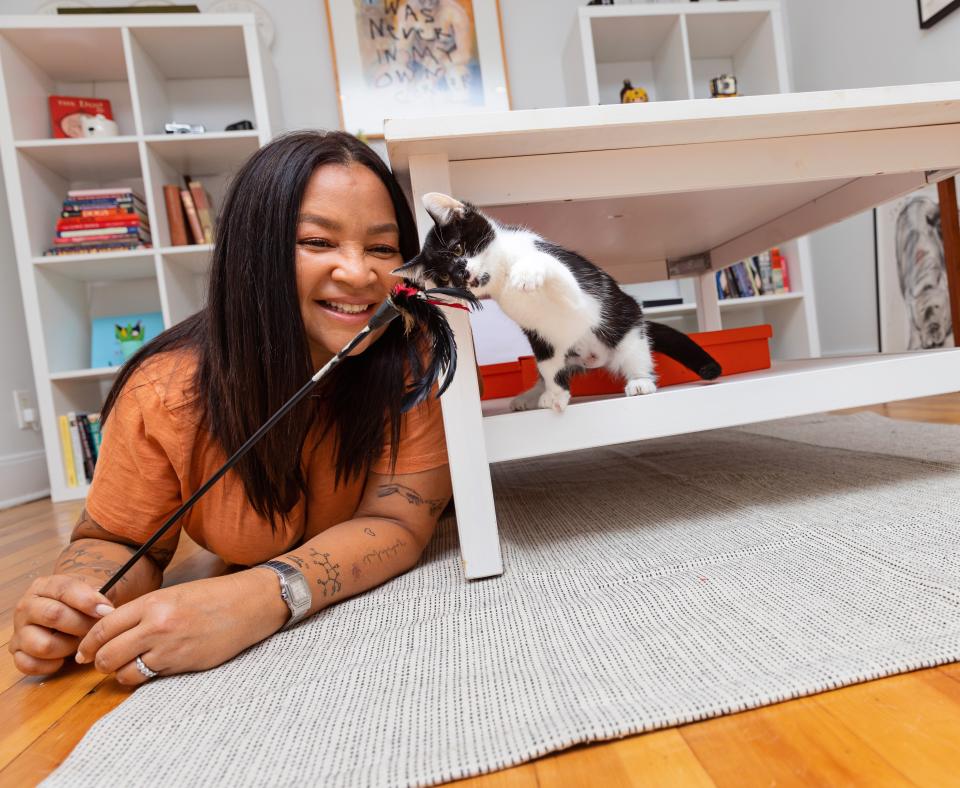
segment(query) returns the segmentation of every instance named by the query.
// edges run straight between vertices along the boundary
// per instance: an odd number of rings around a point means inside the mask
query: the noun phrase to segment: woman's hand
[[[73,655],[79,642],[103,616],[114,611],[113,605],[89,583],[79,577],[61,574],[37,578],[17,604],[14,619],[14,632],[8,646],[17,669],[28,675],[49,675],[60,669],[66,657]]]
[[[256,568],[230,575],[191,582],[151,592],[121,606],[95,623],[79,644],[76,662],[92,662],[101,673],[115,673],[120,684],[137,685],[147,680],[134,662],[139,655],[146,667],[162,675],[204,670],[224,663],[246,648],[276,632],[289,617],[289,609],[280,596],[279,580],[271,570]]]

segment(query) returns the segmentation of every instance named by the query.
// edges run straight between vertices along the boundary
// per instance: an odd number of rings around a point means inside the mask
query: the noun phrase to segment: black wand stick
[[[453,333],[438,306],[450,306],[466,309],[463,305],[429,297],[438,293],[463,299],[473,306],[479,307],[479,303],[470,292],[456,288],[440,288],[424,290],[406,280],[404,284],[396,285],[365,327],[352,339],[254,433],[246,440],[218,471],[189,497],[99,590],[105,595],[153,545],[285,415],[305,397],[323,377],[338,365],[361,342],[372,332],[387,325],[398,317],[403,316],[407,335],[416,324],[424,328],[432,340],[433,360],[421,378],[413,387],[413,396],[409,392],[403,399],[403,410],[407,410],[425,397],[443,372],[444,379],[437,396],[441,395],[452,379],[456,366],[456,351]]]

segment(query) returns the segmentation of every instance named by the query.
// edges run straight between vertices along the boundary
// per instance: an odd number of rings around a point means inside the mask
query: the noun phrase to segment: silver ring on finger
[[[147,667],[140,656],[137,656],[135,660],[136,667],[143,676],[148,679],[151,679],[159,675],[157,672]]]

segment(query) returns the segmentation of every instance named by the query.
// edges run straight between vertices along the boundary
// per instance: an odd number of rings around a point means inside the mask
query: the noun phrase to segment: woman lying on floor
[[[154,677],[211,668],[307,615],[385,582],[415,566],[451,496],[440,408],[434,398],[403,416],[391,394],[402,389],[406,356],[401,321],[395,321],[355,350],[317,391],[295,408],[178,523],[195,541],[227,562],[252,568],[162,589],[163,573],[178,546],[179,530],[171,530],[104,598],[97,590],[186,498],[219,468],[228,456],[367,323],[396,280],[389,272],[419,251],[413,217],[398,184],[375,152],[348,134],[302,132],[280,137],[255,153],[236,176],[222,209],[206,307],[146,345],[121,371],[103,407],[104,439],[86,506],[51,576],[38,578],[18,603],[10,649],[21,672],[41,675],[56,672],[70,655],[129,685]]]

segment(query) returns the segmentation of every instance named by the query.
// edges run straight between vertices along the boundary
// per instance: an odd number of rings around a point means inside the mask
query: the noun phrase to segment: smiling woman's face
[[[363,165],[352,163],[348,165],[323,165],[316,170],[307,185],[301,206],[297,232],[296,271],[299,302],[314,366],[319,368],[363,328],[398,280],[390,271],[402,264],[396,215],[387,189],[376,175]],[[350,355],[362,352],[378,334],[361,344]]]

